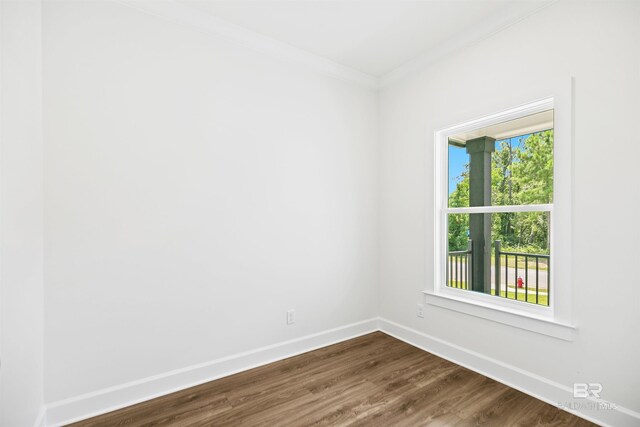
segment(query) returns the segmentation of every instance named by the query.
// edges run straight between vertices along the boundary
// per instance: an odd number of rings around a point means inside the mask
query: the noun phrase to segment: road
[[[512,288],[516,285],[517,277],[522,277],[524,284],[523,286],[527,286],[531,289],[536,289],[536,276],[535,263],[529,267],[527,274],[525,274],[525,268],[518,268],[516,274],[516,269],[513,267],[507,267],[506,275],[504,266],[500,267],[501,282],[501,286],[504,287],[505,281],[505,276],[506,276],[508,286]],[[538,270],[538,289],[542,292],[547,292],[549,280],[549,270]],[[495,288],[495,268],[492,264],[491,270],[492,284],[492,288]],[[463,271],[467,264],[464,261],[459,264],[459,268]],[[453,277],[455,280],[455,272]]]
[[[536,275],[535,264],[533,268],[529,267],[526,275],[524,268],[518,268],[516,277],[516,269],[511,267],[507,268],[507,282],[509,286],[515,286],[517,277],[522,277],[525,284],[522,286],[527,286],[531,289],[536,287]],[[548,287],[548,270],[538,270],[538,290],[547,291]],[[500,267],[501,282],[502,286],[505,282],[505,267]],[[495,279],[495,269],[492,265],[492,284]]]

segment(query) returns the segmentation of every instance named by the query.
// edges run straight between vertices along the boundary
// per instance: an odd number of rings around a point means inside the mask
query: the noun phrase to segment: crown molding
[[[513,2],[493,15],[491,20],[486,20],[479,24],[463,29],[454,37],[426,52],[385,74],[379,78],[379,87],[384,88],[401,79],[416,73],[439,61],[448,55],[480,42],[522,21],[555,3],[560,0],[542,0],[538,2]]]
[[[345,81],[354,83],[374,90],[378,88],[378,78],[332,61],[326,58],[295,47],[291,45],[231,23],[209,14],[201,12],[187,5],[174,0],[155,1],[151,0],[112,0],[115,2],[149,14],[169,20],[222,38],[258,52],[290,62],[298,63],[323,74]]]
[[[362,72],[264,35],[229,22],[210,14],[204,13],[176,0],[111,0],[117,3],[130,7],[139,11],[196,29],[222,38],[228,41],[270,56],[293,63],[297,63],[315,71],[341,80],[357,84],[373,90],[386,87],[403,78],[408,77],[439,61],[448,55],[481,41],[504,30],[560,0],[544,0],[537,2],[512,2],[505,8],[493,15],[492,19],[460,31],[458,35],[383,75],[378,77]]]

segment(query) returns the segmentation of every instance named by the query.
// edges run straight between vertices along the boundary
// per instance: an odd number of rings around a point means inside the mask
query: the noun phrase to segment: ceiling
[[[194,9],[277,40],[367,74],[380,77],[419,56],[442,50],[442,46],[459,44],[461,37],[470,42],[468,35],[486,34],[479,30],[496,31],[496,25],[505,26],[518,20],[549,2],[548,0],[441,0],[418,1],[364,0],[289,0],[285,1],[259,0],[178,0]]]
[[[487,136],[499,140],[541,131],[553,128],[554,114],[554,110],[548,110],[530,115],[480,128],[450,136],[449,141],[461,146],[465,145],[466,141],[476,138]]]

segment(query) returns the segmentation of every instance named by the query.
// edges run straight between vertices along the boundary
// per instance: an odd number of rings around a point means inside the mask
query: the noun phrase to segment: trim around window
[[[571,323],[571,228],[573,136],[572,129],[572,84],[563,84],[552,96],[457,125],[436,131],[434,149],[434,246],[433,283],[428,283],[424,292],[427,304],[502,323],[565,340],[572,340],[576,329]],[[554,111],[554,205],[491,206],[472,208],[449,208],[447,190],[447,150],[449,136],[504,122],[551,109]],[[446,214],[454,213],[525,212],[550,212],[552,223],[550,240],[551,254],[551,271],[550,306],[543,306],[445,286],[447,244]]]
[[[467,297],[461,298],[451,295],[432,293],[425,291],[426,300],[428,304],[474,316],[500,323],[502,323],[545,335],[569,341],[573,340],[576,327],[556,321],[545,316],[537,316],[533,314],[525,313],[517,309],[510,309],[503,306],[493,305],[491,301],[482,302],[473,300]],[[486,298],[496,299],[495,297],[485,295]]]

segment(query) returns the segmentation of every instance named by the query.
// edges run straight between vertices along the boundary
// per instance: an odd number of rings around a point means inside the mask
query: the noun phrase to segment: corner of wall
[[[0,291],[2,295],[0,309],[2,368],[0,386],[1,413],[0,425],[40,425],[44,424],[43,361],[44,330],[43,227],[43,184],[42,79],[42,0],[19,2],[0,2],[0,232],[3,236],[0,240]]]

